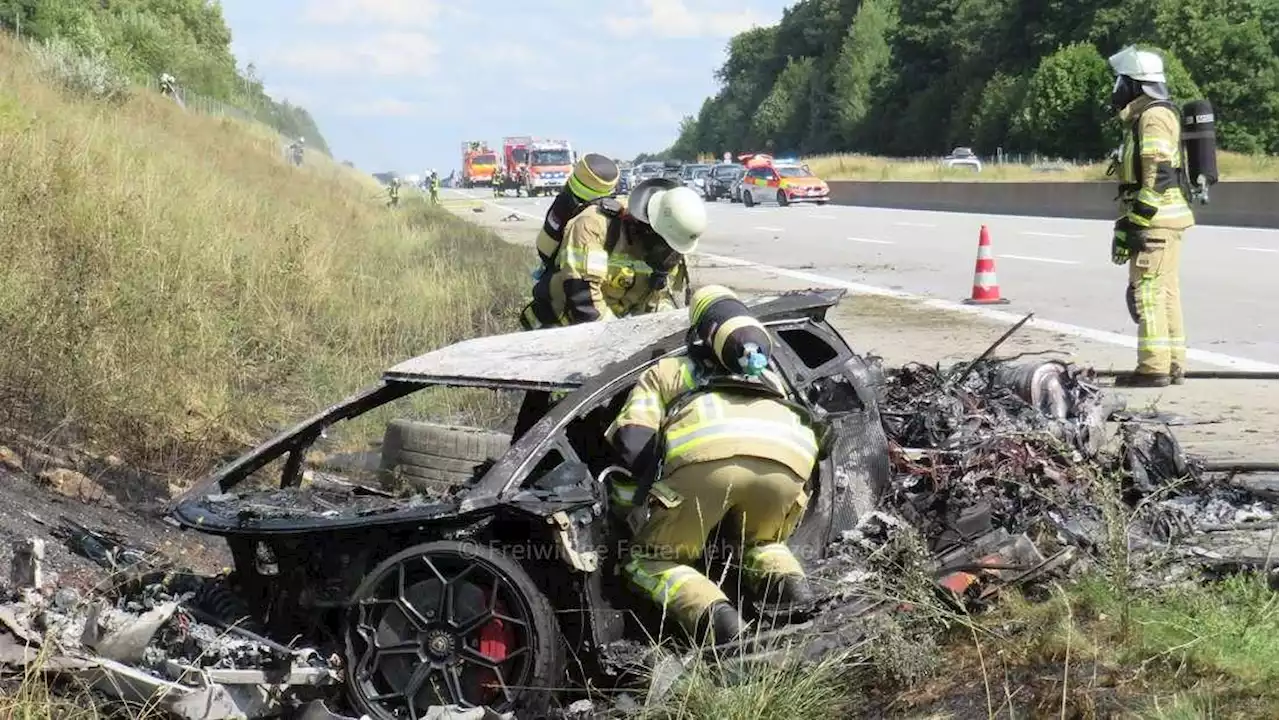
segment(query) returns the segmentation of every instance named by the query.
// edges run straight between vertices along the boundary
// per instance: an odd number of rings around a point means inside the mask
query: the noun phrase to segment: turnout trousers
[[[689,565],[701,558],[706,540],[715,526],[728,516],[734,521],[731,526],[740,536],[731,540],[742,548],[742,578],[749,586],[761,588],[771,580],[786,575],[803,575],[803,569],[785,543],[801,519],[808,500],[804,487],[806,481],[785,465],[769,460],[744,455],[731,458],[695,463],[677,468],[654,485],[645,499],[650,516],[636,532],[626,573],[631,584],[690,632],[712,603],[729,600],[717,584]]]
[[[1131,310],[1138,324],[1137,349],[1138,360],[1136,372],[1140,374],[1165,375],[1186,370],[1186,349],[1179,279],[1183,231],[1154,228],[1146,231],[1148,248],[1131,256],[1129,266],[1129,291],[1133,306]]]

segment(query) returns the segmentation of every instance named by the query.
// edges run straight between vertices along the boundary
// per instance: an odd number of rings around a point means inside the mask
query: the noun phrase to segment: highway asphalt
[[[898,210],[843,206],[759,205],[751,209],[724,201],[708,204],[709,226],[698,253],[725,264],[760,265],[784,275],[821,284],[843,285],[857,292],[904,295],[942,309],[975,311],[958,303],[970,294],[980,229],[986,224],[994,250],[1001,293],[1010,303],[975,310],[1002,321],[1034,311],[1035,323],[1052,330],[1117,344],[1131,343],[1137,327],[1129,320],[1123,297],[1127,272],[1109,260],[1111,221]],[[1191,359],[1216,366],[1253,370],[1280,370],[1280,234],[1276,230],[1203,226],[1191,229],[1185,237],[1181,283]],[[455,191],[540,220],[549,204],[548,198],[494,198],[479,191]]]

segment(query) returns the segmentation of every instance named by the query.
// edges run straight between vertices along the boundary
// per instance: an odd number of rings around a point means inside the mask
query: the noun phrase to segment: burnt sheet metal
[[[273,461],[292,451],[302,452],[317,439],[325,428],[339,421],[351,418],[421,389],[419,385],[384,382],[364,389],[282,432],[205,477],[187,491],[170,502],[167,509],[171,514],[191,499],[227,491]],[[187,524],[180,513],[174,516],[180,523]]]
[[[581,386],[585,380],[675,334],[684,332],[688,325],[688,310],[675,310],[613,320],[470,339],[399,363],[383,373],[388,381],[530,390],[571,390]],[[835,304],[844,291],[811,292],[751,298],[744,300],[763,320],[780,313],[801,314]]]
[[[443,518],[462,524],[469,522],[468,515],[460,512],[456,494],[437,496],[418,494],[401,497],[389,497],[351,492],[325,492],[309,487],[234,493],[219,493],[191,499],[177,508],[172,515],[182,524],[208,534],[303,535],[315,532],[334,532],[356,528],[373,528],[416,523]]]

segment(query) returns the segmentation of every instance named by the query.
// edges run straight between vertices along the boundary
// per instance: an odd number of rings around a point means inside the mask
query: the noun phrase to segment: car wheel
[[[745,207],[750,208],[754,206],[754,200],[752,194],[748,191],[743,191],[741,195],[743,203]]]
[[[344,634],[350,699],[359,712],[376,720],[391,720],[416,715],[431,706],[487,707],[498,713],[512,712],[519,717],[539,717],[546,711],[565,671],[565,652],[554,608],[529,575],[502,551],[472,542],[436,541],[411,547],[383,561],[365,577],[351,598]]]
[[[830,200],[819,200],[815,202],[819,206],[824,206],[828,204]]]
[[[480,473],[504,454],[510,445],[510,437],[504,434],[475,428],[450,426],[398,419],[389,422],[384,434],[379,472],[380,481],[384,488],[394,490],[406,487],[421,491],[438,492],[470,484]]]
[[[777,193],[776,198],[777,202],[780,207],[786,207],[789,203],[788,199],[786,195],[783,191],[779,190]]]

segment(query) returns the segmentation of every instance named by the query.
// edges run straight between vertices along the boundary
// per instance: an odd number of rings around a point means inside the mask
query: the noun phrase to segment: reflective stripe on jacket
[[[610,441],[620,428],[633,424],[656,432],[667,421],[664,443],[664,474],[689,464],[742,456],[751,456],[781,462],[802,477],[809,477],[817,461],[818,443],[815,434],[789,406],[769,397],[719,390],[701,393],[667,417],[672,401],[698,386],[696,362],[686,357],[664,359],[642,374],[619,415],[605,434]],[[765,380],[781,388],[781,379],[769,372]]]
[[[1178,115],[1171,109],[1164,106],[1149,107],[1153,101],[1144,97],[1133,102],[1121,111],[1120,116],[1126,127],[1118,171],[1122,191],[1121,195],[1128,219],[1137,226],[1181,230],[1194,225],[1193,213],[1176,178],[1169,179],[1171,186],[1160,192],[1156,190],[1158,165],[1165,164],[1175,170],[1183,166]],[[1135,147],[1135,135],[1133,125],[1136,121],[1142,147]],[[1154,215],[1150,215],[1150,209],[1143,213],[1143,206],[1156,209]],[[1139,177],[1136,173],[1136,167],[1141,168]],[[1135,152],[1139,157],[1135,163]]]

